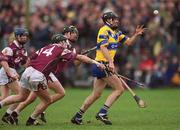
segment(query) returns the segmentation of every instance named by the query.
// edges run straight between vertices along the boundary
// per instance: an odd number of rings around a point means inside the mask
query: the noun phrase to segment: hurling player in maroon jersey
[[[75,48],[70,48],[68,47],[70,43],[69,42],[63,35],[59,34],[55,37],[57,38],[57,43],[45,46],[46,47],[41,48],[35,57],[31,62],[30,66],[26,69],[22,75],[21,80],[21,90],[20,94],[10,96],[1,101],[0,102],[0,108],[3,106],[9,105],[15,103],[21,102],[26,100],[29,95],[31,91],[34,91],[40,99],[41,101],[26,123],[26,125],[33,125],[39,115],[52,103],[52,99],[50,95],[47,90],[48,85],[47,84],[47,79],[50,73],[57,73],[61,72],[66,65],[74,61],[75,59],[86,63],[95,64],[102,69],[106,69],[104,65],[97,62],[83,55],[77,54]]]
[[[53,103],[59,100],[65,96],[65,91],[58,79],[57,79],[55,75],[60,73],[62,68],[63,67],[59,66],[56,71],[56,73],[50,73],[48,80],[48,88],[54,91],[55,93],[50,95],[53,97],[51,102]],[[24,109],[36,99],[37,97],[36,93],[32,91],[26,101],[20,103],[17,108],[16,107],[9,118],[7,118],[7,122],[10,122],[10,120],[15,120],[17,122],[13,122],[11,121],[11,123],[18,123],[18,117],[21,111]],[[64,27],[62,34],[68,39],[67,44],[68,42],[68,46],[66,46],[70,49],[72,49],[71,43],[73,43],[77,41],[78,37],[78,31],[76,27],[71,25],[69,26]],[[39,119],[46,123],[45,112],[44,112],[40,115]],[[52,38],[52,43],[56,43],[56,39],[58,35],[54,35]],[[77,63],[76,61],[75,65]]]
[[[10,89],[17,94],[18,92],[19,94],[19,88],[20,88],[18,79],[19,77],[19,76],[16,70],[21,68],[24,64],[25,65],[27,58],[27,52],[24,47],[24,45],[28,40],[28,35],[29,35],[28,31],[24,28],[16,28],[14,31],[15,38],[16,39],[9,43],[8,42],[8,46],[3,49],[0,53],[0,63],[2,66],[0,70],[0,84],[2,100],[3,99],[7,97],[9,93],[9,89]],[[16,105],[11,105],[7,110],[6,114],[3,116],[2,121],[6,122],[6,119],[11,112],[12,112],[11,109],[13,109],[18,105],[14,104]]]

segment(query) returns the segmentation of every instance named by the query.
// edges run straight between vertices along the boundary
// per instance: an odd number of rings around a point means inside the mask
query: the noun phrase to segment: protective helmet
[[[51,39],[52,43],[58,43],[62,41],[66,41],[67,39],[64,35],[60,34],[54,34]]]
[[[106,23],[108,19],[118,19],[118,17],[115,13],[111,12],[105,12],[102,17],[103,22]]]
[[[29,34],[28,30],[24,28],[15,28],[14,32],[15,36],[15,37],[19,35],[20,36],[24,35],[28,36]]]
[[[65,26],[62,33],[63,34],[70,32],[71,33],[77,33],[75,34],[79,35],[79,33],[76,27],[72,25],[68,26]]]

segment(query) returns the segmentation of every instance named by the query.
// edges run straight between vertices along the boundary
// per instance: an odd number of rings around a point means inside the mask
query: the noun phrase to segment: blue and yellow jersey
[[[102,27],[101,27],[98,33],[97,40],[97,45],[96,56],[95,60],[98,61],[102,61],[107,62],[107,60],[104,56],[101,50],[100,49],[101,46],[106,46],[108,50],[109,54],[113,61],[114,59],[114,57],[116,53],[117,49],[119,45],[119,44],[124,43],[129,39],[128,37],[121,33],[123,32],[119,31],[113,31],[109,26],[105,25]]]

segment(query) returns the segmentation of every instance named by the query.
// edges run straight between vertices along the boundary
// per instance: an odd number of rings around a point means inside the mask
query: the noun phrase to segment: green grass
[[[73,115],[79,108],[84,99],[90,94],[91,90],[87,89],[66,89],[66,96],[60,101],[50,106],[46,112],[48,123],[44,125],[40,126],[34,126],[26,127],[25,123],[28,117],[34,109],[34,108],[38,101],[32,104],[22,112],[19,118],[19,126],[3,125],[1,120],[0,123],[0,130],[180,130],[180,89],[170,89],[144,90],[134,90],[138,95],[147,102],[148,106],[147,108],[143,109],[138,108],[135,102],[127,90],[120,98],[112,107],[109,111],[109,118],[112,120],[113,124],[112,126],[107,126],[103,124],[95,119],[95,115],[103,104],[107,96],[112,90],[105,90],[102,97],[96,102],[92,106],[87,112],[84,117],[84,125],[78,126],[70,123],[70,120]],[[1,117],[5,110],[4,107],[0,112]],[[91,123],[87,123],[88,120]]]

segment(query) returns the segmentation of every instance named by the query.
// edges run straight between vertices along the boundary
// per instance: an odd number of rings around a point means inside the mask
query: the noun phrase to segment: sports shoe
[[[12,121],[13,124],[13,120],[10,120],[10,116],[9,118],[10,115],[8,115],[4,114],[2,118],[2,121],[8,124],[11,124]]]
[[[18,115],[14,110],[11,115],[11,117],[13,120],[15,125],[18,125]]]
[[[8,116],[10,116],[10,114],[6,112],[3,116],[2,119],[2,121],[9,124],[9,121],[7,119]]]
[[[36,125],[40,125],[40,123],[35,119],[31,119],[33,118],[29,117],[26,123],[26,126]]]
[[[82,118],[77,118],[75,115],[71,120],[71,121],[73,124],[82,125],[83,123],[82,122]]]
[[[112,125],[112,122],[109,120],[108,119],[107,114],[99,113],[96,115],[96,119],[101,121],[105,124],[108,125]]]
[[[11,115],[7,116],[3,116],[2,118],[2,121],[8,124],[15,124],[15,122]]]
[[[47,121],[45,117],[45,113],[41,113],[39,118],[42,122],[46,123]]]

